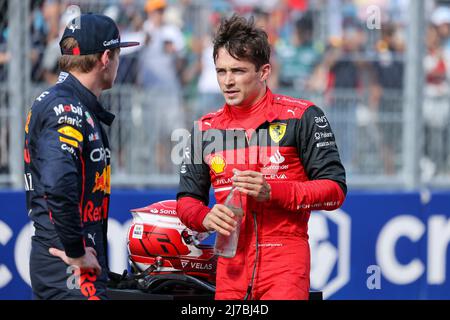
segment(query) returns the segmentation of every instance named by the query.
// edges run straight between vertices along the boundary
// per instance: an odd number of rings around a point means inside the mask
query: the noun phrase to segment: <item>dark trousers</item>
[[[49,247],[33,239],[30,260],[30,274],[33,293],[33,298],[37,300],[92,300],[107,299],[106,295],[107,273],[105,265],[106,265],[105,257],[98,253],[97,259],[102,267],[102,274],[98,276],[90,270],[81,270],[76,267],[66,265],[60,258],[53,256],[49,253]]]

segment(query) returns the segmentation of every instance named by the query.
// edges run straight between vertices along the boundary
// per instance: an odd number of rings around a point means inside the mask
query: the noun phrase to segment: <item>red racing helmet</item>
[[[213,245],[202,244],[202,241],[209,237],[210,233],[206,232],[202,233],[196,232],[188,228],[179,220],[176,210],[176,200],[168,200],[155,203],[143,208],[131,210],[133,217],[132,223],[128,232],[128,243],[129,259],[132,266],[136,272],[143,272],[152,266],[156,266],[150,274],[154,275],[161,274],[175,273],[184,274],[214,283],[216,271],[217,257],[214,253],[214,249]]]

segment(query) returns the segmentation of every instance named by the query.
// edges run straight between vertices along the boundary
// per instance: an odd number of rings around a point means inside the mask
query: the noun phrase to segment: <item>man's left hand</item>
[[[254,197],[257,201],[262,202],[270,200],[271,188],[267,182],[263,174],[259,172],[247,170],[248,171],[242,171],[234,170],[235,175],[233,177],[233,186],[237,187],[238,190],[244,194]]]

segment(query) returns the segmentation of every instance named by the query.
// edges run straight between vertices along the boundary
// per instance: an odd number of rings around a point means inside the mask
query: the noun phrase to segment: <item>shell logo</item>
[[[211,169],[216,175],[219,174],[223,173],[226,166],[226,162],[223,156],[219,154],[216,154],[210,158],[209,164]]]

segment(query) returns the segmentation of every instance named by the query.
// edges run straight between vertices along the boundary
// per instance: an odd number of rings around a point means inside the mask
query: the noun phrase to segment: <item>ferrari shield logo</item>
[[[269,133],[271,138],[275,143],[279,143],[279,142],[284,136],[286,132],[286,130],[287,124],[283,123],[274,123],[269,125]]]

